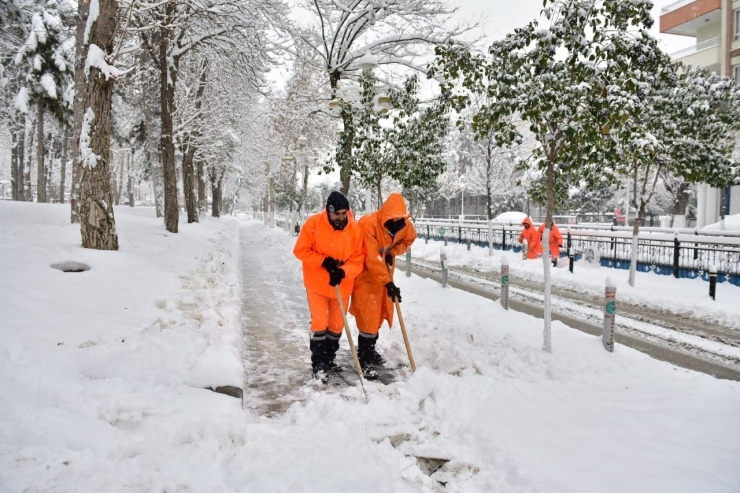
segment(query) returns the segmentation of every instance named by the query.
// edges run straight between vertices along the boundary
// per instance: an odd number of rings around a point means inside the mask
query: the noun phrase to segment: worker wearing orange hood
[[[549,240],[550,258],[553,266],[557,267],[557,262],[560,255],[560,249],[563,243],[563,237],[558,227],[553,221],[551,225]],[[545,228],[545,223],[542,223],[539,228],[539,233],[542,242]]]
[[[526,217],[522,222],[523,229],[518,238],[519,244],[526,240],[528,244],[528,259],[535,259],[543,254],[543,250],[540,234],[538,230],[534,227],[530,217]]]
[[[357,345],[358,357],[366,379],[376,379],[378,375],[375,366],[386,362],[375,348],[381,323],[385,320],[392,326],[395,300],[401,301],[400,289],[393,283],[393,274],[395,267],[395,256],[404,254],[418,236],[406,208],[405,202],[401,194],[392,193],[378,211],[362,217],[359,222],[363,232],[366,254],[364,268],[355,281],[349,312],[355,317],[360,332]]]

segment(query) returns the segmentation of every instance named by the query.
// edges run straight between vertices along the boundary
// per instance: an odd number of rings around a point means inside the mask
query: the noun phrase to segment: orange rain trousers
[[[307,289],[307,295],[309,307],[311,315],[311,323],[310,327],[312,332],[320,332],[328,329],[331,332],[336,336],[341,336],[343,329],[343,320],[338,301],[336,298],[330,298],[311,291]],[[345,308],[348,306],[349,297],[343,297],[342,301]]]

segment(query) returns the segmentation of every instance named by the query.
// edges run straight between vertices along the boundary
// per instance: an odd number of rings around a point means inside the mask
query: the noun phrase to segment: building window
[[[733,72],[736,83],[736,85],[740,85],[740,65],[734,67]]]
[[[735,17],[735,35],[734,39],[736,40],[740,40],[740,10],[736,10],[734,11]]]

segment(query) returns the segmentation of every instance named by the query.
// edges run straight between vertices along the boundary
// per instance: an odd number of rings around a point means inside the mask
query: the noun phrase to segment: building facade
[[[740,82],[740,0],[679,0],[662,8],[660,19],[660,32],[693,37],[697,40],[695,45],[671,54],[672,59],[690,65],[703,67],[722,76],[733,77]],[[724,215],[740,214],[740,187],[728,187],[724,189],[714,189],[703,183],[697,186],[697,228],[716,222]]]

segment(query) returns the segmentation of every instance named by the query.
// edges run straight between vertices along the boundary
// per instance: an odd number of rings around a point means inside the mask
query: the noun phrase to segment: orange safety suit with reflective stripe
[[[523,243],[525,239],[528,244],[528,259],[534,259],[542,255],[543,251],[540,234],[533,226],[531,218],[527,217],[522,221],[521,225],[529,224],[529,228],[524,227],[518,238],[519,243]]]
[[[394,302],[388,297],[385,285],[393,280],[393,273],[395,269],[395,261],[389,271],[384,259],[387,252],[394,256],[405,254],[418,235],[411,221],[402,194],[392,193],[378,211],[362,217],[359,222],[363,232],[366,255],[363,269],[355,283],[349,312],[355,317],[360,332],[371,335],[376,335],[384,319],[392,327],[394,308]],[[384,225],[387,220],[404,218],[407,224],[392,237]]]
[[[561,233],[557,225],[553,222],[551,227],[549,241],[550,255],[551,259],[555,259],[559,258],[560,254],[560,247],[562,247],[563,242],[563,238]],[[540,238],[542,242],[545,228],[545,223],[542,223],[539,228]]]
[[[349,215],[347,224],[343,230],[336,230],[329,221],[328,214],[325,210],[310,217],[302,227],[293,250],[294,255],[302,261],[303,279],[307,294],[312,317],[311,327],[312,331],[323,331],[328,327],[332,332],[341,334],[343,324],[338,305],[335,288],[329,285],[329,272],[321,266],[325,258],[330,257],[338,260],[345,275],[339,286],[345,308],[349,297],[352,292],[355,280],[363,268],[365,253],[361,226]]]

